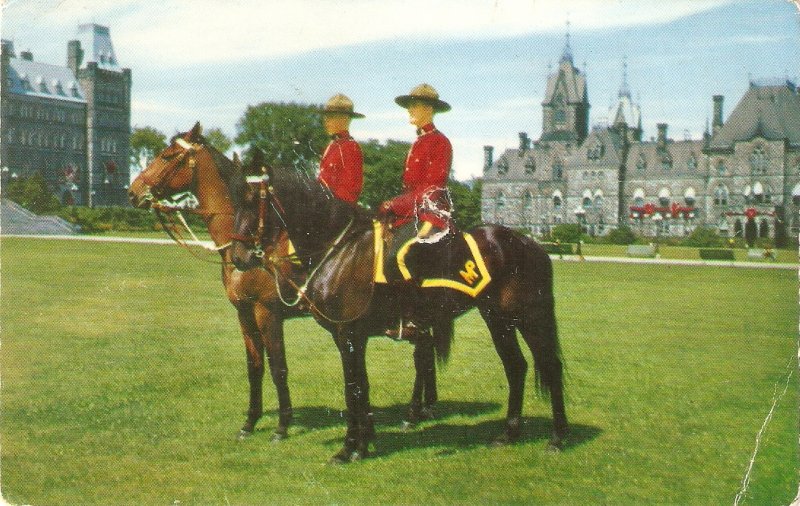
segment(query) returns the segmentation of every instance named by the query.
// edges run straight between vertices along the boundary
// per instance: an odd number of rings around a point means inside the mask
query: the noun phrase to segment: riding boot
[[[414,279],[397,284],[397,291],[401,313],[401,319],[398,328],[394,329],[387,329],[386,335],[396,340],[405,340],[414,343],[426,332],[419,315],[419,306],[422,300],[421,287]]]

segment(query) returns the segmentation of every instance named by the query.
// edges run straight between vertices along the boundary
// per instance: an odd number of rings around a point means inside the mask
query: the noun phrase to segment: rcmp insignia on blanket
[[[471,234],[461,232],[452,239],[453,246],[450,250],[449,260],[445,269],[445,277],[422,277],[420,285],[424,288],[432,288],[437,287],[454,289],[473,297],[477,297],[490,282],[491,278],[477,244]],[[387,259],[386,235],[383,223],[373,221],[375,261],[374,266],[374,282],[379,283],[388,283],[387,272],[398,271],[404,280],[411,280],[414,276],[413,267],[406,264],[406,257],[412,245],[417,241],[416,236],[406,240],[399,248],[390,248],[398,253]],[[396,263],[387,269],[387,262]],[[395,237],[390,240],[402,240],[402,237]]]

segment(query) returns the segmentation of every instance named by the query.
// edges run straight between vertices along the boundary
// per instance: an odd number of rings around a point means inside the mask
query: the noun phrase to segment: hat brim
[[[358,113],[354,111],[348,111],[330,110],[322,109],[321,112],[322,115],[343,115],[358,119],[365,118],[365,115]]]
[[[410,104],[414,101],[424,102],[432,106],[435,112],[446,112],[452,109],[448,103],[441,100],[428,97],[424,97],[411,95],[403,95],[395,98],[395,102],[403,108],[408,108]]]

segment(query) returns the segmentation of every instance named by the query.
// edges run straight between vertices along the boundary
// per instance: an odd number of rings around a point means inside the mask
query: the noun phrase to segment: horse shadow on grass
[[[504,417],[474,424],[444,424],[439,419],[425,423],[413,431],[407,432],[389,432],[379,431],[373,456],[379,458],[411,449],[426,449],[437,448],[436,456],[444,456],[467,450],[490,447],[495,438],[504,431],[505,425]],[[522,417],[522,432],[518,440],[512,446],[533,443],[541,444],[543,449],[549,439],[552,431],[552,419],[548,417]],[[597,438],[603,431],[598,427],[581,424],[570,424],[570,432],[565,441],[563,451],[568,451]]]

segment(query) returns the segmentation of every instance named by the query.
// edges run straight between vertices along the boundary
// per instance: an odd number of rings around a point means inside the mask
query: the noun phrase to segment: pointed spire
[[[630,89],[628,84],[627,73],[627,57],[623,55],[623,66],[622,83],[619,90],[618,97],[620,98],[624,97],[631,98],[631,94]]]
[[[569,33],[570,26],[570,22],[568,19],[566,22],[566,40],[565,45],[560,62],[567,61],[572,64],[573,62],[573,58],[572,51],[570,43],[570,31]]]

